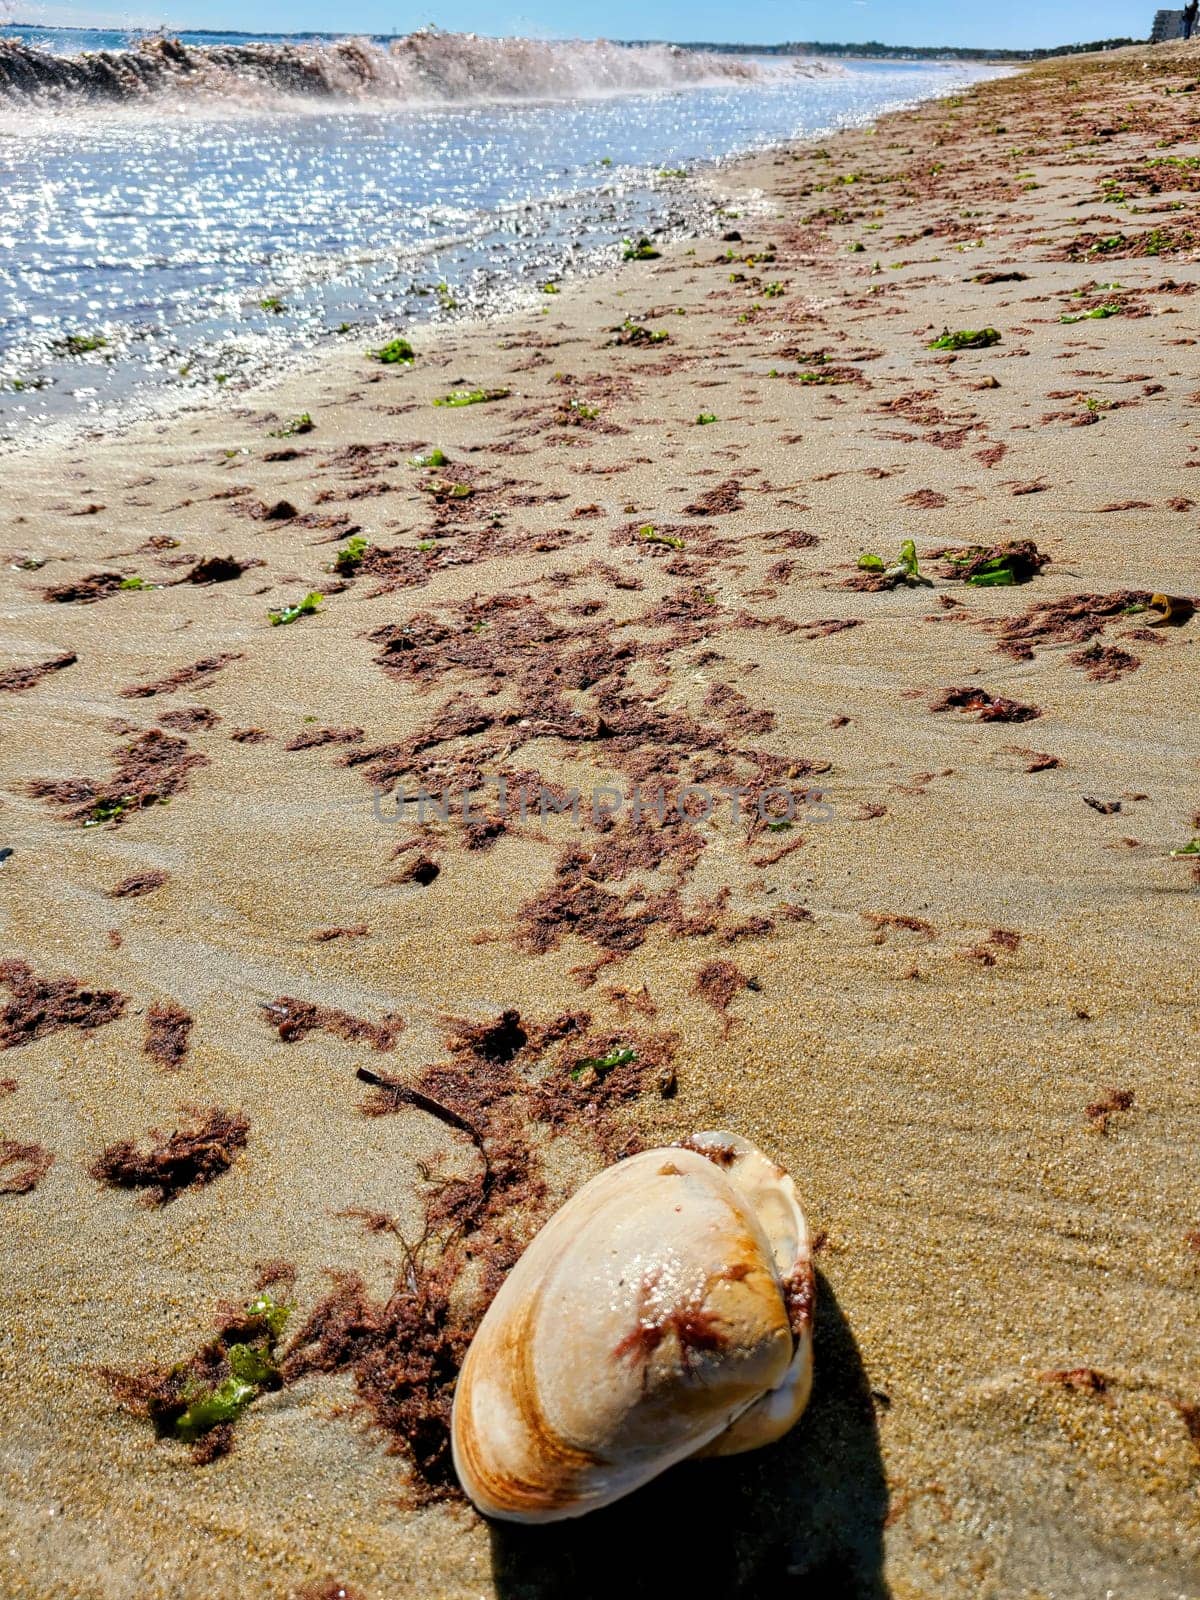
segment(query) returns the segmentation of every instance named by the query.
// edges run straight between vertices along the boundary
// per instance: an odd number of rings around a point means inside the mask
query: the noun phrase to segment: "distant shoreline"
[[[783,42],[775,44],[730,43],[658,40],[618,40],[613,42],[632,48],[650,45],[667,45],[690,51],[732,54],[796,56],[826,56],[856,59],[910,61],[933,60],[993,62],[1028,62],[1144,44],[1147,40],[1122,37],[1045,48],[1017,49],[892,45],[874,41],[857,44],[829,42]],[[233,29],[184,28],[159,30],[141,29],[99,29],[74,26],[53,26],[34,21],[0,22],[0,33],[29,29],[61,33],[127,32],[131,34],[161,32],[197,38],[211,38],[324,42],[360,36],[384,43],[411,35],[332,32],[257,32]]]

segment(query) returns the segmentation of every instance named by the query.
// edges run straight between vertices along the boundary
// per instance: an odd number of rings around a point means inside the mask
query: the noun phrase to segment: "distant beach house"
[[[1150,39],[1152,44],[1185,38],[1183,10],[1164,10],[1156,11]]]

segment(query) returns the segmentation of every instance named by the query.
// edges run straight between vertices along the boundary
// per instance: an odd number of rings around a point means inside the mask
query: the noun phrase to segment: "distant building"
[[[1184,38],[1184,12],[1180,10],[1158,10],[1155,17],[1150,38],[1151,43],[1165,42]]]

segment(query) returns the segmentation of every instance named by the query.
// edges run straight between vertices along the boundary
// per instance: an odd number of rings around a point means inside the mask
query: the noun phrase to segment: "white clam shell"
[[[677,1147],[652,1150],[608,1168],[578,1191],[538,1233],[492,1302],[468,1351],[456,1390],[452,1428],[455,1467],[466,1493],[483,1514],[508,1521],[544,1522],[577,1516],[617,1500],[688,1456],[748,1450],[782,1436],[803,1412],[811,1386],[811,1323],[815,1288],[808,1229],[789,1177],[749,1142],[728,1133],[704,1133]]]

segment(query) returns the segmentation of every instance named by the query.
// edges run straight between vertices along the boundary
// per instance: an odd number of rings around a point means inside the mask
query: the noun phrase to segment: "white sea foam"
[[[151,100],[157,105],[225,101],[241,105],[310,100],[411,106],[570,99],[718,84],[755,82],[771,71],[824,76],[842,69],[815,61],[791,60],[773,67],[753,58],[660,45],[624,46],[603,41],[547,41],[519,38],[493,38],[428,29],[388,42],[351,38],[309,43],[289,41],[199,45],[159,36],[142,39],[131,48],[68,54],[34,47],[16,39],[0,39],[0,102],[66,108],[83,103],[134,104]]]

